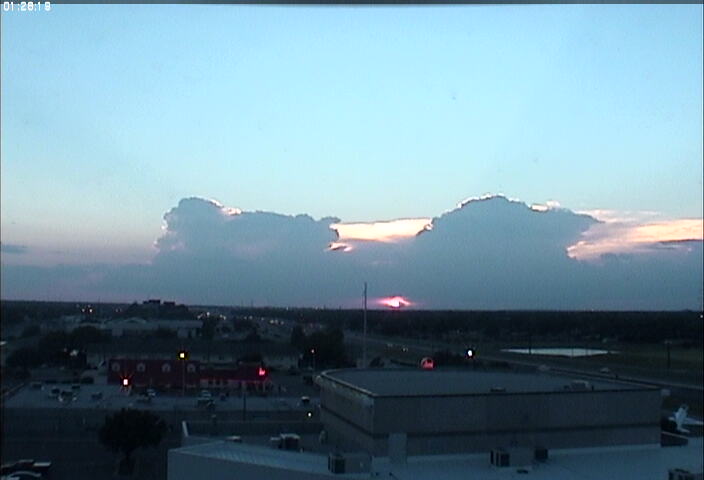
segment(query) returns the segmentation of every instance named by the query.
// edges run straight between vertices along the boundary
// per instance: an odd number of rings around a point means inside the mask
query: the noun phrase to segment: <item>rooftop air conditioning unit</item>
[[[280,448],[286,450],[292,450],[296,451],[300,450],[300,436],[296,434],[290,433],[285,433],[280,435],[281,441]]]
[[[548,449],[544,447],[536,447],[534,450],[534,459],[538,462],[546,462],[548,459]]]
[[[702,480],[703,476],[702,474],[696,474],[683,469],[675,468],[677,469],[672,469],[668,471],[668,480]]]
[[[505,449],[501,448],[493,449],[490,453],[490,464],[497,467],[522,466],[531,465],[535,456],[535,452],[531,449],[523,447],[510,447]]]
[[[371,471],[371,457],[364,453],[331,453],[328,458],[328,467],[329,471],[336,474],[349,473],[363,473]]]
[[[345,474],[345,459],[343,455],[338,453],[330,453],[328,459],[328,467],[329,471],[335,474]]]
[[[510,454],[502,449],[493,449],[490,453],[490,461],[491,465],[498,467],[506,467],[510,466]]]

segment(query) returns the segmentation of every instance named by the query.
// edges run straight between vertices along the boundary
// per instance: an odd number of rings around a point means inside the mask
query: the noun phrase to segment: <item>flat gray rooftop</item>
[[[702,472],[702,438],[690,438],[688,446],[663,448],[657,445],[648,446],[591,448],[567,450],[550,450],[548,462],[532,465],[528,473],[520,473],[517,468],[497,468],[490,465],[488,454],[452,455],[442,456],[410,457],[404,465],[392,465],[386,457],[374,457],[372,464],[372,473],[336,475],[327,471],[327,455],[284,451],[260,446],[222,442],[210,443],[170,450],[169,455],[180,455],[206,457],[239,464],[251,464],[267,466],[271,468],[305,472],[333,478],[368,478],[372,477],[410,479],[457,480],[476,478],[486,480],[527,479],[540,480],[612,480],[619,479],[662,480],[668,478],[668,469],[682,468],[695,472]],[[238,478],[255,478],[242,471]],[[237,466],[233,465],[233,472],[237,472]]]
[[[572,382],[573,378],[546,373],[534,373],[493,372],[469,370],[446,370],[440,369],[432,370],[410,369],[350,369],[323,372],[322,377],[346,385],[374,396],[415,396],[438,395],[465,395],[488,394],[495,388],[504,388],[506,393],[521,393],[562,391]],[[639,387],[614,381],[588,381],[595,391],[616,390],[628,390],[648,387]]]

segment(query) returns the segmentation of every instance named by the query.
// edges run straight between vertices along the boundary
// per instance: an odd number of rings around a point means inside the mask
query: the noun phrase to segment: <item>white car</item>
[[[28,471],[17,471],[12,473],[7,477],[2,477],[11,480],[26,480],[41,479],[43,478],[41,474],[36,472]]]

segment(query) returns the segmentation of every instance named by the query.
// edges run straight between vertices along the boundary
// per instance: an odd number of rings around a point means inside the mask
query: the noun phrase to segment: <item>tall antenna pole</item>
[[[363,306],[364,304],[363,323],[363,348],[362,367],[366,369],[367,363],[367,282],[364,282],[364,292],[363,290],[364,297],[364,301]]]

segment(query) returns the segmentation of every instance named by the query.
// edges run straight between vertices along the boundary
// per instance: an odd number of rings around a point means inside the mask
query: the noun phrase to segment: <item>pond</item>
[[[528,348],[517,348],[503,349],[502,352],[512,353],[527,354],[531,353],[535,355],[564,356],[573,358],[576,357],[583,357],[599,355],[603,355],[609,353],[616,353],[610,351],[599,349],[593,349],[578,347],[556,347],[554,348],[533,348],[529,350]]]

